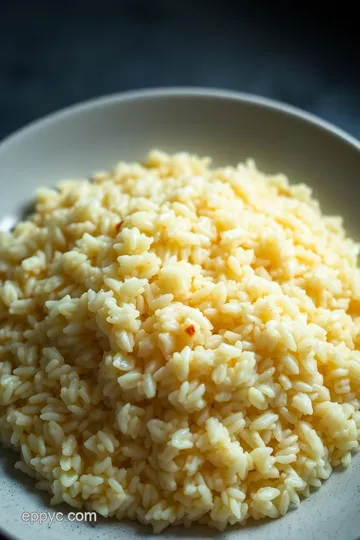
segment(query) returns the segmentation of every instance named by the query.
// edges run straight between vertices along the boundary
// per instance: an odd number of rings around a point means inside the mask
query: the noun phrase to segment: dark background
[[[313,112],[345,129],[356,136],[360,137],[360,51],[355,8],[348,2],[307,4],[303,2],[256,1],[166,0],[63,0],[59,2],[3,0],[0,4],[0,138],[29,122],[50,112],[85,99],[130,89],[159,86],[190,85],[229,88],[276,98]]]
[[[183,85],[217,87],[245,91],[281,100],[310,111],[360,137],[360,43],[356,11],[350,2],[324,3],[315,0],[311,3],[269,1],[153,0],[64,0],[60,2],[0,0],[0,139],[31,121],[65,106],[97,96],[136,88]]]

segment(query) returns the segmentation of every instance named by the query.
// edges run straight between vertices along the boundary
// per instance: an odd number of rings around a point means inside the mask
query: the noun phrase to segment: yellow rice
[[[233,167],[211,169],[209,160],[182,153],[171,156],[153,150],[144,165],[120,163],[110,172],[99,173],[89,180],[62,181],[56,189],[39,189],[36,210],[31,219],[18,224],[12,233],[2,233],[0,240],[0,434],[2,442],[22,451],[16,467],[37,479],[37,488],[49,491],[52,505],[64,501],[77,508],[85,507],[108,517],[137,519],[158,531],[171,524],[207,523],[220,529],[251,518],[279,517],[328,477],[336,465],[348,465],[360,437],[360,275],[357,266],[358,246],[345,235],[340,218],[324,217],[306,185],[291,186],[284,175],[263,175],[252,161]]]

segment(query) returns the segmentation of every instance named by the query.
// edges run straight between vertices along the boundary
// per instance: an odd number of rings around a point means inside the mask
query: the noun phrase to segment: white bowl
[[[360,146],[357,141],[340,130],[299,110],[265,99],[224,91],[196,89],[164,89],[115,95],[69,108],[33,124],[5,140],[0,146],[0,228],[9,228],[26,210],[36,187],[41,184],[52,186],[61,178],[87,176],[94,170],[110,167],[119,160],[141,160],[151,148],[156,147],[169,151],[183,150],[212,156],[219,164],[234,164],[250,156],[267,172],[286,172],[293,182],[303,181],[312,186],[325,211],[345,216],[346,229],[360,241],[360,218],[358,204],[360,197]],[[360,457],[355,456],[349,469],[333,474],[327,482],[300,504],[299,508],[274,521],[251,523],[242,528],[230,528],[220,536],[232,540],[240,536],[247,540],[283,539],[306,540],[355,540],[360,531]],[[65,506],[54,508],[49,507],[49,497],[35,490],[33,481],[13,468],[15,453],[3,450],[0,459],[0,494],[1,498],[0,527],[5,535],[21,540],[73,539],[85,540],[138,539],[147,538],[150,530],[135,523],[100,520],[94,525],[64,521],[31,524],[22,520],[22,512],[63,512],[65,516],[71,509]],[[190,529],[167,529],[161,534],[165,539],[185,538],[212,538],[220,533],[196,526]]]

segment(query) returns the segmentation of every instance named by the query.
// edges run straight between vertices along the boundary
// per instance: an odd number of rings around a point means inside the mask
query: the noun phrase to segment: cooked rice
[[[2,442],[22,451],[15,467],[36,478],[38,488],[50,491],[52,505],[65,501],[74,507],[94,510],[105,516],[136,519],[159,530],[170,524],[200,522],[224,529],[227,524],[244,523],[247,518],[276,518],[329,477],[335,465],[348,466],[360,436],[360,275],[357,266],[358,246],[345,236],[340,218],[324,217],[306,185],[290,186],[285,175],[263,175],[251,160],[234,168],[211,169],[209,161],[182,153],[171,156],[154,150],[145,165],[121,163],[110,172],[96,174],[92,180],[63,181],[57,189],[39,189],[35,214],[27,221],[18,224],[12,233],[2,233],[0,244],[0,429]]]

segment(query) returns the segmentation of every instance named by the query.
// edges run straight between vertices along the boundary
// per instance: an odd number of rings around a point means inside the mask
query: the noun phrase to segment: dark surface
[[[278,2],[242,2],[199,0],[163,0],[143,1],[133,0],[103,1],[67,0],[52,3],[5,0],[0,11],[0,138],[36,118],[65,106],[88,98],[129,89],[154,86],[193,85],[230,88],[272,97],[301,107],[337,124],[356,136],[360,137],[360,81],[358,57],[359,42],[354,9],[337,2],[337,8],[309,6],[292,2],[283,5]]]
[[[311,111],[360,138],[360,75],[358,56],[360,50],[355,9],[343,2],[325,7],[293,2],[242,2],[199,0],[156,0],[150,1],[126,0],[108,1],[64,0],[60,2],[18,1],[4,0],[0,5],[0,139],[31,121],[65,106],[100,95],[145,87],[185,85],[219,87],[240,90],[278,99]]]

